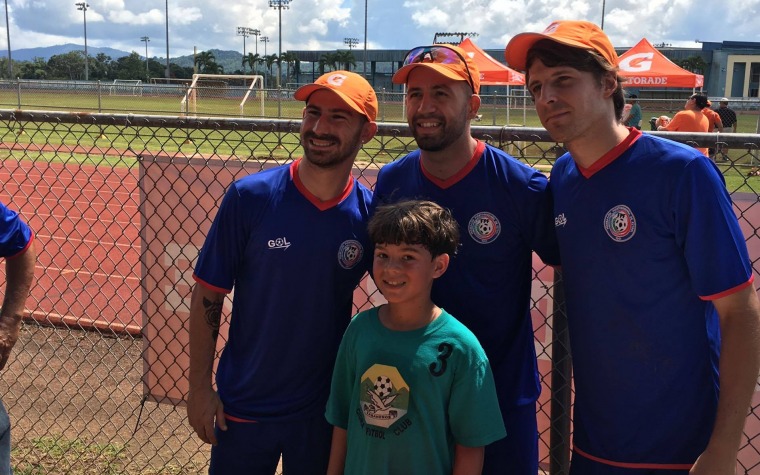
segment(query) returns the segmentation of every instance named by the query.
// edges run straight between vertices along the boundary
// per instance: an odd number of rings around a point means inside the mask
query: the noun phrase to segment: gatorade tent
[[[525,76],[521,73],[510,68],[496,60],[472,42],[470,38],[465,38],[459,45],[473,60],[476,64],[480,72],[480,79],[481,85],[504,85],[508,86],[525,84]]]
[[[686,70],[676,65],[656,49],[644,38],[639,43],[619,57],[618,63],[620,74],[628,80],[624,83],[627,87],[642,88],[665,88],[680,87],[684,88],[701,89],[704,83],[704,77]]]

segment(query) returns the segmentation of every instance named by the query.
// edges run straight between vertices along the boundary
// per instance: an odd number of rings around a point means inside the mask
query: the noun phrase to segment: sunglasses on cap
[[[416,63],[460,64],[466,70],[468,77],[468,82],[474,92],[475,90],[474,82],[470,70],[464,57],[458,52],[446,46],[440,45],[434,45],[432,46],[423,46],[412,49],[406,55],[403,64],[405,66]]]

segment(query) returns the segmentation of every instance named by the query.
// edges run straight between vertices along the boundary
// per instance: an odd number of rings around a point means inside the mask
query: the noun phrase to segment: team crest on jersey
[[[499,221],[494,214],[487,212],[481,212],[474,215],[470,220],[468,224],[468,231],[473,240],[481,244],[488,244],[494,241],[499,235],[501,230],[501,226]]]
[[[409,398],[409,388],[405,381],[395,367],[379,364],[374,364],[361,376],[360,405],[362,414],[366,423],[378,427],[388,428],[403,417],[408,412]]]
[[[610,238],[617,242],[625,242],[631,239],[635,234],[637,226],[636,219],[630,208],[624,205],[618,205],[609,210],[606,214],[604,220],[604,228]]]
[[[356,240],[347,240],[342,243],[338,252],[338,260],[341,267],[348,270],[356,266],[361,260],[363,256],[363,248],[360,242]]]

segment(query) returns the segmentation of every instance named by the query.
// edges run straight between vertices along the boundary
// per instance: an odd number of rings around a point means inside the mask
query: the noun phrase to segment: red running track
[[[35,231],[38,260],[31,297],[27,302],[30,317],[44,324],[139,335],[141,331],[140,296],[140,228],[138,174],[137,168],[53,163],[5,158],[0,169],[0,178],[3,184],[0,200],[20,213]]]

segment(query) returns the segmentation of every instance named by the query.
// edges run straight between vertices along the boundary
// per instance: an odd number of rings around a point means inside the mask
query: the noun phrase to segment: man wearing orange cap
[[[393,82],[407,85],[406,106],[408,124],[420,149],[380,169],[375,190],[375,202],[384,203],[413,198],[429,199],[450,210],[463,232],[461,248],[444,275],[434,281],[431,299],[465,324],[479,339],[491,364],[507,437],[485,447],[483,474],[537,474],[538,459],[536,401],[540,392],[532,324],[529,313],[532,271],[532,251],[536,250],[541,258],[550,263],[556,262],[558,257],[551,217],[551,204],[546,177],[541,173],[519,162],[502,151],[472,137],[469,122],[476,117],[481,102],[479,97],[480,73],[469,55],[456,46],[440,44],[415,48],[406,55],[405,65],[393,76]]]
[[[575,387],[572,475],[639,475],[650,474],[733,475],[744,422],[760,367],[760,306],[753,284],[752,265],[722,176],[713,163],[693,148],[626,127],[619,122],[624,103],[622,81],[617,71],[617,56],[609,39],[595,24],[579,21],[556,21],[543,32],[516,35],[505,48],[509,67],[527,71],[526,83],[543,126],[569,151],[554,164],[550,179],[565,288]]]
[[[196,262],[190,317],[190,389],[187,404],[189,422],[202,441],[212,444],[210,474],[273,475],[281,456],[286,473],[324,475],[327,468],[332,428],[323,417],[337,348],[352,314],[352,294],[373,256],[366,229],[372,193],[350,176],[352,167],[361,146],[375,135],[378,101],[368,81],[352,72],[334,71],[295,91],[296,99],[306,101],[300,132],[304,158],[235,181],[225,195]],[[227,341],[216,370],[216,392],[212,385],[212,369],[224,298],[235,288]]]

